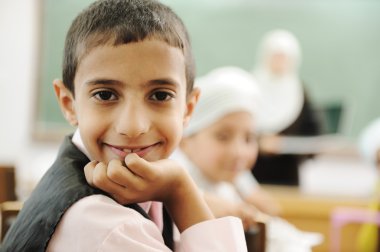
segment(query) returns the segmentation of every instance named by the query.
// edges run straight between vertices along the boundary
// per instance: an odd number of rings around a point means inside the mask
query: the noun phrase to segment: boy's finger
[[[152,164],[144,159],[140,157],[136,154],[135,153],[131,153],[125,157],[125,162],[128,169],[135,175],[145,179],[149,179],[151,174],[151,170]]]
[[[139,178],[136,178],[136,175],[124,165],[122,163],[120,160],[111,160],[108,165],[107,171],[107,175],[109,179],[118,184],[124,187],[132,186],[134,184],[139,182]]]
[[[93,183],[93,170],[94,170],[96,165],[98,162],[94,160],[94,161],[89,162],[84,168],[85,178],[86,176],[86,180],[92,187]]]
[[[120,160],[111,160],[108,164],[108,166],[106,172],[109,179],[118,184],[124,187],[126,187],[128,183],[127,182],[128,180],[126,172],[127,173],[128,173],[127,169],[122,163]]]
[[[124,189],[125,191],[125,187],[118,184],[114,182],[108,178],[107,173],[107,168],[106,164],[102,163],[97,163],[93,171],[92,177],[92,181],[94,186],[111,194],[123,195],[125,194]]]
[[[92,183],[97,187],[103,189],[104,185],[106,184],[105,180],[107,179],[106,172],[106,165],[102,162],[100,162],[96,164],[93,170],[92,177]]]

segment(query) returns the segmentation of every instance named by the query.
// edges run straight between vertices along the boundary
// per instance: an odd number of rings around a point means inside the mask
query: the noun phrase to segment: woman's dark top
[[[257,161],[252,170],[253,174],[259,183],[267,184],[290,185],[299,185],[299,177],[298,168],[301,162],[308,158],[313,157],[310,155],[280,154],[281,155],[259,153]],[[305,91],[303,96],[305,97],[303,106],[299,116],[294,122],[280,133],[280,135],[291,136],[314,136],[320,134],[321,128],[320,120],[314,110]]]

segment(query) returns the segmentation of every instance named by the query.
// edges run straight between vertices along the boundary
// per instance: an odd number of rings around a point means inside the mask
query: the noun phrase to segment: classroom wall
[[[256,49],[263,35],[268,31],[279,28],[288,29],[299,38],[303,52],[303,63],[301,67],[301,77],[305,83],[310,97],[317,107],[323,107],[332,104],[341,103],[346,111],[338,132],[350,138],[356,138],[363,127],[370,121],[380,115],[377,109],[380,105],[377,95],[380,91],[380,49],[379,51],[380,35],[378,31],[380,26],[380,2],[372,0],[318,0],[314,1],[296,0],[282,1],[246,0],[237,1],[229,0],[209,1],[162,0],[174,9],[183,20],[189,31],[194,51],[198,76],[214,68],[225,65],[236,65],[248,70],[252,69],[255,62]],[[40,97],[37,116],[39,133],[45,134],[68,126],[60,112],[51,88],[51,80],[60,76],[64,38],[69,25],[78,12],[92,0],[68,0],[62,1],[44,0],[43,19],[43,28],[40,76]]]
[[[354,139],[359,135],[362,128],[375,118],[380,116],[380,100],[377,96],[380,92],[380,32],[380,2],[372,0],[319,0],[311,1],[299,0],[277,1],[266,1],[248,0],[239,2],[226,0],[219,4],[207,4],[170,0],[165,0],[179,13],[190,31],[199,75],[215,67],[228,64],[238,65],[247,70],[251,70],[255,62],[256,50],[262,36],[268,31],[279,28],[288,29],[298,37],[303,51],[303,59],[300,71],[301,76],[315,105],[321,107],[332,104],[341,103],[345,106],[345,112],[339,132],[350,138]]]

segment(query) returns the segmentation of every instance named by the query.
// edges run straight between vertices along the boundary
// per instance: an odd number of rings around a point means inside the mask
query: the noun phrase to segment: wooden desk
[[[330,215],[332,210],[336,207],[341,206],[361,208],[366,208],[369,203],[370,198],[329,197],[303,194],[298,187],[263,185],[263,188],[273,195],[278,201],[282,207],[282,212],[281,216],[301,230],[305,231],[318,232],[324,234],[324,243],[313,248],[313,252],[330,252]],[[356,252],[355,248],[356,242],[356,236],[360,226],[359,224],[349,224],[341,229],[341,251],[348,252]]]
[[[1,226],[0,233],[0,243],[4,238],[6,233],[17,216],[23,205],[23,202],[19,201],[7,201],[0,204],[0,228]]]
[[[14,167],[13,167],[9,165],[0,165],[0,203],[6,201],[11,201],[16,200],[15,189],[15,172]]]

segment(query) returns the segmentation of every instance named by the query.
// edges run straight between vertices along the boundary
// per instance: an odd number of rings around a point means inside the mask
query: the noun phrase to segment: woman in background
[[[298,174],[298,169],[299,165],[307,156],[303,155],[283,154],[278,153],[281,142],[281,136],[311,136],[320,134],[320,126],[315,113],[313,111],[311,103],[304,86],[299,76],[299,70],[302,58],[300,45],[296,37],[288,31],[284,30],[275,30],[265,35],[259,48],[257,55],[257,63],[253,70],[253,74],[257,81],[262,98],[258,115],[258,130],[260,137],[260,151],[257,161],[252,172],[260,183],[277,184],[298,185],[299,181]]]

